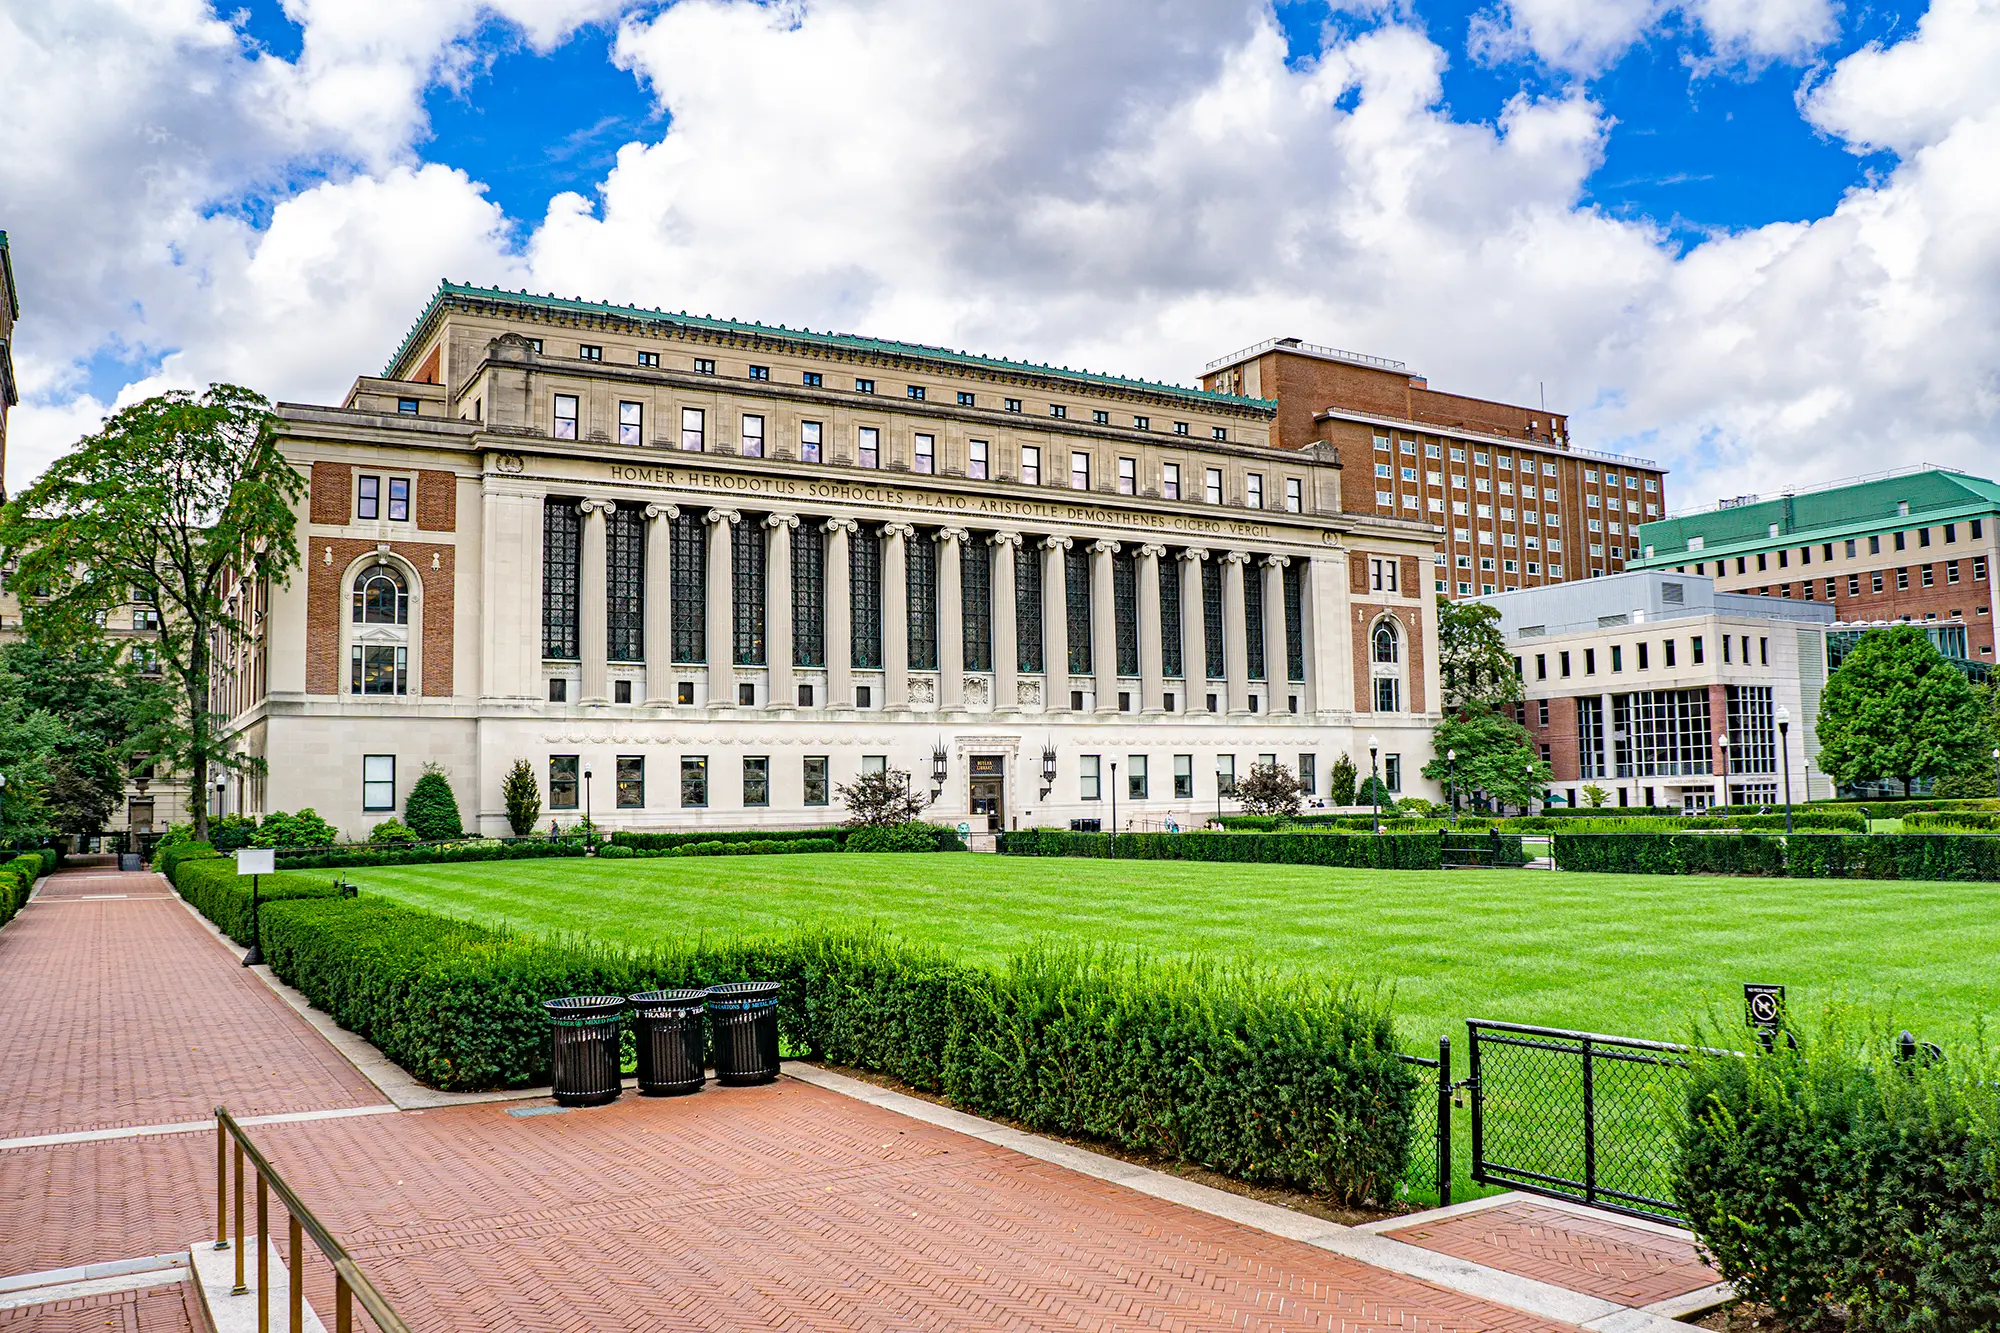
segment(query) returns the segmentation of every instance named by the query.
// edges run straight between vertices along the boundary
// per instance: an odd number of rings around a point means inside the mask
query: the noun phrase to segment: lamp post
[[[940,737],[931,752],[932,770],[932,798],[934,802],[941,795],[943,787],[948,775],[948,753]]]
[[[1532,804],[1534,797],[1535,760],[1531,757],[1524,762],[1525,780],[1524,790],[1526,794],[1523,805],[1523,815],[1532,814]]]
[[[214,780],[214,784],[216,795],[216,816],[218,820],[225,813],[224,806],[227,778],[226,774],[219,773]]]
[[[1726,731],[1720,731],[1716,734],[1715,741],[1719,754],[1717,779],[1716,783],[1717,795],[1716,805],[1724,808],[1728,805],[1726,787],[1728,768],[1728,759],[1729,739]]]
[[[1448,770],[1447,777],[1448,798],[1452,809],[1452,821],[1455,827],[1458,810],[1458,797],[1455,784],[1455,747],[1447,751]]]
[[[0,838],[4,838],[4,791],[6,780],[4,773],[0,773]]]
[[[1788,730],[1790,717],[1788,709],[1781,705],[1776,710],[1776,722],[1781,748],[1781,765],[1783,772],[1784,797],[1786,810],[1786,833],[1788,838],[1793,833],[1792,802],[1790,783],[1788,749]]]
[[[1111,821],[1109,851],[1111,857],[1115,860],[1116,852],[1115,840],[1118,828],[1117,814],[1118,766],[1116,761],[1112,761],[1110,765],[1111,779]]]
[[[1996,794],[2000,796],[2000,747],[1995,747],[1992,752],[1995,768]]]
[[[1377,836],[1381,833],[1380,812],[1381,785],[1377,772],[1377,764],[1380,745],[1378,736],[1371,734],[1368,739],[1369,750],[1371,761],[1371,778],[1370,783],[1373,831]]]
[[[1225,771],[1218,761],[1216,772],[1217,802],[1217,823],[1218,829],[1222,828],[1223,810],[1223,799],[1225,787]]]
[[[1042,755],[1042,778],[1041,799],[1046,800],[1052,792],[1056,777],[1057,765],[1057,756],[1052,746],[1045,743]]]
[[[592,816],[591,787],[592,771],[586,767],[583,773],[586,799],[586,825],[594,828],[594,820]]]

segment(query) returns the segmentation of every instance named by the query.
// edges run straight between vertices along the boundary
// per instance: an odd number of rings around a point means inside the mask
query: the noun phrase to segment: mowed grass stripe
[[[990,962],[1038,939],[1063,938],[1168,952],[1251,957],[1275,966],[1394,986],[1399,1033],[1407,1048],[1433,1050],[1440,1034],[1462,1046],[1467,1016],[1675,1039],[1711,1004],[1733,1021],[1744,980],[1785,983],[1798,1013],[1832,1000],[1894,1009],[1895,1022],[1947,1044],[2000,1017],[2000,884],[1580,875],[1540,871],[1370,871],[1306,867],[925,855],[822,854],[609,861],[552,860],[357,869],[343,873],[366,889],[416,906],[539,932],[575,932],[642,948],[679,933],[760,934],[810,922],[870,924]]]

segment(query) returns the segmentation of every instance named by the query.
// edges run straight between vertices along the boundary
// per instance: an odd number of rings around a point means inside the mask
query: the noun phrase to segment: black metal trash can
[[[558,1105],[575,1107],[601,1105],[616,1100],[620,1094],[621,1032],[625,997],[613,995],[562,998],[543,1002],[551,1023],[553,1096]]]
[[[706,988],[643,992],[630,996],[637,1061],[638,1090],[645,1095],[673,1095],[697,1092],[704,1084]]]
[[[726,1086],[743,1086],[767,1083],[776,1079],[779,1067],[777,1008],[780,984],[775,982],[745,982],[718,985],[708,990],[707,1009],[710,1018],[717,1082]]]

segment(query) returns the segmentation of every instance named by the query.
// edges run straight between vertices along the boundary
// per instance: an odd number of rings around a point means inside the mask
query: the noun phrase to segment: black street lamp
[[[1040,794],[1041,799],[1046,800],[1050,795],[1056,780],[1057,766],[1057,756],[1052,746],[1045,743],[1042,755],[1042,786]]]
[[[1447,778],[1448,798],[1452,811],[1452,821],[1455,827],[1458,810],[1458,796],[1455,783],[1455,748],[1447,750],[1448,771]]]
[[[941,739],[935,744],[931,754],[932,766],[932,797],[934,801],[940,796],[948,774],[948,754]]]
[[[594,827],[594,819],[592,818],[591,787],[592,771],[587,768],[583,772],[586,800],[586,825]]]
[[[1380,819],[1381,785],[1377,771],[1377,765],[1380,743],[1376,735],[1371,734],[1368,739],[1371,767],[1370,791],[1371,795],[1373,831],[1377,836],[1382,832]]]
[[[1118,766],[1115,760],[1110,763],[1111,779],[1111,821],[1109,851],[1110,856],[1115,859],[1116,853],[1115,839],[1118,829],[1117,812]]]
[[[1790,785],[1788,742],[1789,713],[1787,708],[1781,705],[1776,711],[1776,722],[1781,748],[1781,766],[1783,774],[1784,797],[1786,810],[1786,836],[1791,836],[1793,829],[1792,799]]]

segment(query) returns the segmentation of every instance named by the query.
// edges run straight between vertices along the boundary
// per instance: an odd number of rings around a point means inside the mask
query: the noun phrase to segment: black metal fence
[[[1600,1207],[1675,1224],[1684,1223],[1683,1211],[1673,1198],[1674,1124],[1688,1092],[1689,1048],[1668,1043],[1490,1021],[1468,1020],[1472,1181],[1583,1201]]]
[[[1412,1190],[1433,1189],[1441,1207],[1451,1204],[1452,1164],[1452,1110],[1454,1085],[1451,1076],[1451,1053],[1449,1037],[1440,1037],[1438,1057],[1432,1058],[1399,1053],[1400,1060],[1425,1070],[1415,1108],[1415,1132],[1412,1139],[1412,1154],[1405,1176],[1406,1186]]]

